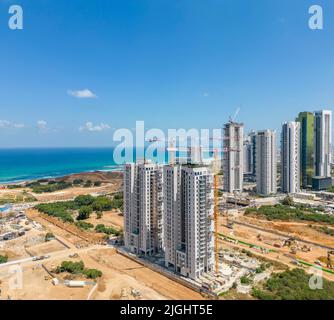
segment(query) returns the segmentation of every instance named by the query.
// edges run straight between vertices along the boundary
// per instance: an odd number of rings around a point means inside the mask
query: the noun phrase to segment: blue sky
[[[334,101],[334,2],[318,0],[146,0],[7,0],[0,2],[0,147],[99,146],[112,145],[113,128],[134,128],[136,120],[144,120],[147,128],[219,128],[237,108],[241,109],[237,120],[244,122],[247,130],[270,128],[280,130],[282,121],[293,120],[299,111],[332,108]],[[20,4],[24,11],[24,31],[14,31],[7,29],[9,4]],[[313,31],[308,28],[308,8],[313,4],[322,5],[324,10],[324,31]],[[93,98],[78,98],[79,90],[82,95],[96,94]]]

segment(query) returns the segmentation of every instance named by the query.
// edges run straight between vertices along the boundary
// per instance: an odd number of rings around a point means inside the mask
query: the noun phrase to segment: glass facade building
[[[296,121],[300,122],[301,126],[301,140],[300,138],[301,144],[300,149],[301,153],[300,157],[301,179],[301,184],[303,188],[311,187],[312,183],[312,178],[314,175],[314,114],[311,112],[300,112]]]

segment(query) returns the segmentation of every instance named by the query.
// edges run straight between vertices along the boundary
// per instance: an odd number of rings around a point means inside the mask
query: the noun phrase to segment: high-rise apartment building
[[[256,171],[256,142],[255,144],[256,139],[256,135],[254,131],[252,131],[244,140],[244,148],[243,153],[244,151],[243,157],[244,155],[244,162],[243,166],[244,174],[251,176],[255,179]]]
[[[204,273],[214,269],[214,233],[213,216],[214,212],[213,193],[213,176],[207,167],[190,165],[169,165],[164,167],[164,231],[165,263],[167,267],[184,276],[196,279]]]
[[[139,255],[153,255],[163,251],[163,166],[144,161],[145,162],[133,164],[126,164],[124,170],[124,236],[125,246],[132,252]]]
[[[243,149],[243,158],[244,156],[243,167],[244,173],[245,175],[249,175],[252,174],[252,170],[253,154],[253,150],[249,135],[247,136],[244,141]]]
[[[225,125],[223,130],[224,134],[223,141],[223,146],[224,152],[223,157],[222,168],[224,176],[224,190],[227,192],[232,193],[235,191],[243,191],[243,172],[244,174],[243,165],[244,160],[243,155],[243,124],[237,123],[231,121]]]
[[[281,186],[282,192],[289,193],[296,193],[300,192],[300,131],[300,122],[287,122],[282,125],[281,144]]]
[[[312,183],[312,178],[314,175],[314,114],[311,112],[300,112],[296,121],[300,122],[300,129],[301,133],[300,140],[300,164],[301,184],[303,188],[311,187]]]
[[[314,175],[318,177],[331,177],[331,165],[332,143],[332,111],[328,110],[323,110],[315,112],[314,127]]]
[[[277,191],[277,161],[276,132],[271,130],[265,130],[257,132],[256,137],[256,171],[257,193],[262,195],[266,195],[275,194]]]

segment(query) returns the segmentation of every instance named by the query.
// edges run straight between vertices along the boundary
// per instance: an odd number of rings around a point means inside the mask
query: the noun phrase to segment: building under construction
[[[242,192],[243,188],[243,160],[244,162],[243,155],[243,127],[244,127],[242,123],[236,123],[232,121],[224,125],[223,133],[224,131],[223,145],[224,153],[223,155],[222,170],[224,173],[224,191],[231,193],[237,191]]]

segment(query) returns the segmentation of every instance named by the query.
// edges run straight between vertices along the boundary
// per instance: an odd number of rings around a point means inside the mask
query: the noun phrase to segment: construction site
[[[214,270],[201,275],[196,281],[176,274],[165,267],[163,257],[138,258],[112,242],[107,241],[103,235],[78,228],[75,224],[66,223],[55,217],[49,216],[34,209],[32,204],[72,200],[79,194],[103,195],[121,191],[122,183],[119,177],[114,181],[106,181],[102,187],[86,188],[75,188],[41,195],[33,194],[36,199],[34,203],[15,204],[2,207],[0,231],[0,255],[8,258],[8,262],[0,264],[0,279],[1,299],[132,299],[136,300],[155,299],[226,299],[235,298],[250,299],[253,286],[266,280],[274,273],[291,268],[301,268],[310,273],[316,268],[321,267],[325,278],[334,282],[334,237],[319,231],[323,224],[292,221],[270,221],[260,216],[245,214],[246,209],[279,203],[283,196],[264,198],[254,197],[250,191],[227,193],[221,188],[224,183],[218,156],[219,150],[214,150],[214,157],[211,166],[214,177],[212,186],[214,196],[213,203]],[[85,266],[102,271],[102,276],[94,280],[87,279],[81,275],[55,272],[57,268],[63,261],[83,262]],[[120,230],[124,229],[124,218],[121,210],[109,210],[99,218],[94,214],[85,221],[95,226],[100,224]],[[22,285],[13,286],[13,279],[18,275],[22,275]],[[51,238],[46,240],[46,234],[53,234]],[[14,267],[19,267],[17,272],[12,271]]]
[[[96,299],[102,300],[117,299],[135,300],[158,299],[176,299],[187,300],[203,298],[200,294],[119,253],[115,248],[103,239],[102,234],[87,232],[54,217],[48,216],[28,206],[15,205],[6,207],[1,222],[1,234],[5,236],[1,243],[0,254],[8,259],[8,262],[0,264],[0,299],[31,299],[36,300],[71,299],[75,300]],[[95,280],[90,280],[78,275],[65,273],[57,274],[56,269],[64,261],[83,262],[85,266],[102,271],[102,276]],[[94,215],[88,219],[91,224],[104,224],[120,230],[123,226],[123,218],[118,210],[112,210],[105,213],[98,221]],[[51,238],[46,241],[46,236],[52,234]],[[66,194],[71,194],[72,190],[66,190]],[[52,198],[52,194],[48,194],[48,201]],[[59,195],[56,191],[56,199],[59,200]],[[66,200],[74,197],[66,196]],[[110,188],[104,191],[110,193]],[[17,232],[24,232],[20,236]]]

